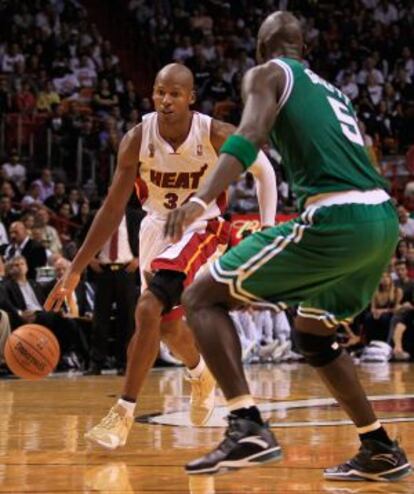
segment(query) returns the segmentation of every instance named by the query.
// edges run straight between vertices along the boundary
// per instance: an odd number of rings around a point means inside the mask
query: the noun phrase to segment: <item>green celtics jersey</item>
[[[286,77],[286,85],[279,104],[280,110],[270,135],[272,143],[282,156],[282,162],[287,172],[290,185],[297,197],[301,210],[308,197],[323,193],[355,189],[360,190],[368,190],[387,187],[386,182],[376,171],[371,164],[357,122],[355,113],[348,97],[332,85],[321,78],[297,60],[289,58],[277,58],[272,61],[283,69]]]

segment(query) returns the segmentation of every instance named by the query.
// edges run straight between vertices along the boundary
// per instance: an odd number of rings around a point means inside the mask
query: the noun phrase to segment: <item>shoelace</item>
[[[228,426],[225,432],[225,437],[223,441],[219,444],[218,449],[220,449],[225,446],[230,442],[232,443],[238,441],[240,434],[240,428],[238,422],[238,417],[230,414],[225,420],[228,422]]]
[[[104,417],[100,423],[100,426],[106,429],[111,429],[120,419],[123,420],[123,416],[122,418],[118,413],[111,409],[109,413],[106,417]]]
[[[200,400],[201,396],[201,378],[194,378],[189,375],[187,375],[184,379],[191,383],[192,387],[192,394],[196,400]]]

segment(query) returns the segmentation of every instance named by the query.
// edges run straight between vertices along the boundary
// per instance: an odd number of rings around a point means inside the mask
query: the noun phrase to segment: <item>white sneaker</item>
[[[206,366],[199,378],[193,378],[189,376],[186,378],[191,384],[190,415],[191,423],[196,426],[201,426],[206,424],[214,410],[215,400],[215,380],[207,366]]]
[[[112,407],[107,415],[95,426],[89,431],[84,434],[84,438],[91,442],[112,450],[125,445],[131,428],[133,424],[134,418],[127,415],[125,408],[117,404]]]

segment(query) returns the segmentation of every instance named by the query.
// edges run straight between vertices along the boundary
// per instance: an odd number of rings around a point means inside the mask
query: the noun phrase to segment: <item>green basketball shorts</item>
[[[275,307],[282,310],[291,305],[299,305],[299,315],[323,321],[328,327],[334,327],[341,321],[349,319],[359,313],[369,304],[383,272],[387,267],[394,252],[399,234],[398,220],[394,206],[389,200],[378,204],[346,204],[307,208],[301,216],[288,222],[251,235],[212,264],[210,270],[215,280],[228,285],[231,295],[247,304]]]

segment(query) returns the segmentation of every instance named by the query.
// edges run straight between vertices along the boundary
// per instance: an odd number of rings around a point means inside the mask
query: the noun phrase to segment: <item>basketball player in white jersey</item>
[[[190,110],[190,105],[195,101],[192,72],[181,64],[170,64],[163,68],[156,77],[153,93],[155,112],[145,116],[142,123],[130,130],[124,137],[120,146],[117,166],[109,192],[72,264],[65,277],[54,287],[45,304],[46,310],[58,310],[64,299],[72,293],[79,281],[81,273],[119,224],[134,186],[147,214],[141,225],[139,257],[142,285],[142,292],[136,308],[136,331],[129,344],[127,368],[122,395],[106,417],[84,436],[89,440],[111,450],[124,445],[133,422],[133,415],[138,395],[157,356],[161,338],[170,349],[187,367],[192,388],[190,419],[194,425],[205,425],[213,410],[215,383],[196,347],[192,335],[183,321],[179,305],[181,294],[202,266],[225,249],[228,241],[229,225],[220,216],[226,206],[225,195],[205,206],[204,215],[186,231],[181,241],[172,245],[162,235],[168,212],[188,201],[216,166],[219,149],[229,135],[233,133],[235,127]],[[262,152],[252,170],[256,175],[262,227],[273,225],[276,211],[276,184],[273,169]]]

